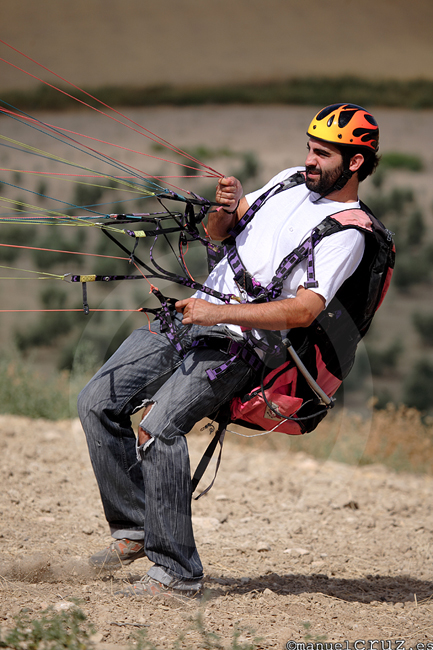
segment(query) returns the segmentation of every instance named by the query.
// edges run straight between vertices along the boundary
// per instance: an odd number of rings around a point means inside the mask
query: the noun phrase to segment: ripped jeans
[[[158,579],[161,570],[173,578],[193,579],[202,577],[203,569],[195,543],[191,520],[191,476],[188,450],[185,436],[198,421],[214,412],[251,380],[253,370],[242,359],[236,359],[215,381],[209,382],[206,370],[217,367],[228,360],[227,354],[219,350],[205,347],[191,347],[193,342],[202,336],[239,338],[224,326],[204,327],[195,325],[182,328],[182,343],[187,354],[182,358],[164,334],[159,333],[159,322],[155,320],[150,329],[147,325],[134,331],[80,393],[78,404],[79,415],[86,435],[91,460],[99,488],[106,517],[114,538],[143,539],[146,555],[155,565],[148,574]],[[139,448],[131,425],[130,416],[148,403],[154,403],[141,424],[152,440]]]

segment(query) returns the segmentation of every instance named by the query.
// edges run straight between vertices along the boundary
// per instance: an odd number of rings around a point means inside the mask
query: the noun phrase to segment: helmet
[[[370,113],[358,105],[341,103],[331,105],[321,110],[313,119],[307,131],[307,135],[328,142],[334,143],[338,145],[348,145],[366,148],[376,153],[379,145],[379,129],[376,121]]]

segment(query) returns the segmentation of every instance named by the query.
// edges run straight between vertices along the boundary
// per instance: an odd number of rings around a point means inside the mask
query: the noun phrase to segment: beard
[[[322,195],[326,194],[333,186],[343,173],[344,168],[342,163],[337,169],[322,171],[311,166],[306,168],[307,177],[306,178],[306,186],[309,190]],[[308,172],[318,172],[319,176],[314,179],[308,179]]]

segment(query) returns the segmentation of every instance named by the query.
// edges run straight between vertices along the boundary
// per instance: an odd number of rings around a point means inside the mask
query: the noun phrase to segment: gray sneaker
[[[163,596],[174,597],[180,599],[189,599],[201,596],[202,590],[202,584],[201,580],[189,580],[173,579],[169,586],[165,585],[146,574],[143,578],[122,590],[115,592],[116,595],[144,597]]]
[[[137,540],[121,539],[114,541],[106,548],[96,553],[89,558],[89,564],[94,567],[102,569],[116,569],[129,564],[138,559],[146,556],[143,543]]]

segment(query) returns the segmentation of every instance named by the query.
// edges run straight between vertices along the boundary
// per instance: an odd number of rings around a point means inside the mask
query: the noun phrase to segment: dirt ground
[[[243,641],[260,636],[259,648],[283,648],[288,641],[301,642],[307,638],[306,622],[313,641],[325,637],[328,642],[358,641],[357,650],[369,648],[368,640],[389,640],[397,650],[397,640],[405,640],[405,648],[433,641],[433,578],[431,541],[433,528],[433,477],[396,474],[378,465],[353,467],[290,452],[283,435],[256,438],[243,444],[231,433],[226,440],[222,465],[214,488],[193,506],[196,539],[206,573],[206,599],[200,602],[168,602],[164,599],[129,599],[113,593],[132,577],[144,574],[150,564],[145,558],[114,574],[99,573],[88,566],[87,557],[110,541],[79,421],[50,422],[3,415],[0,419],[1,474],[3,485],[0,512],[0,625],[4,630],[13,624],[13,616],[24,609],[36,618],[41,610],[76,599],[97,629],[96,639],[100,648],[125,648],[132,634],[143,627],[160,648],[168,648],[181,631],[185,633],[185,647],[201,648],[192,620],[201,612],[206,626],[228,644],[237,625],[242,631]],[[198,430],[188,437],[193,466],[207,444],[207,434]]]

